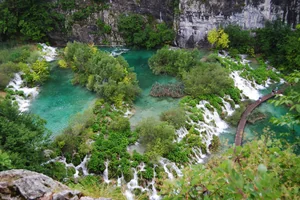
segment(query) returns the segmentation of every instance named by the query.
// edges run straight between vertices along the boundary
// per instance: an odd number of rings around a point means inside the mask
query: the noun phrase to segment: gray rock
[[[51,200],[79,200],[82,195],[81,191],[72,190],[68,187],[56,181],[49,177],[42,174],[26,170],[11,170],[7,171],[0,172],[0,199],[7,200],[21,200],[28,199]]]

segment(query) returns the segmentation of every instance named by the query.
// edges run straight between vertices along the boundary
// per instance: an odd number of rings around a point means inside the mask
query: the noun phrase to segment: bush
[[[188,72],[183,73],[182,79],[185,86],[185,92],[190,95],[196,98],[200,96],[213,94],[218,95],[224,94],[224,91],[228,88],[232,87],[233,85],[233,81],[229,76],[229,72],[225,69],[220,66],[220,65],[213,63],[204,63],[202,64],[197,66],[193,68]]]
[[[240,26],[236,25],[227,25],[229,26],[225,27],[224,32],[228,34],[230,43],[230,51],[231,56],[235,57],[238,54],[247,54],[251,48],[254,48],[254,44],[255,44],[254,38],[250,35],[250,31],[248,30],[242,30],[242,28]]]
[[[153,73],[157,75],[160,74],[169,74],[175,76],[181,77],[182,72],[184,71],[188,71],[200,63],[200,53],[199,51],[195,49],[191,51],[189,50],[179,49],[173,50],[166,46],[166,47],[163,48],[157,51],[156,54],[151,57],[148,61],[149,66]]]
[[[152,118],[142,120],[138,125],[136,129],[140,137],[140,143],[145,147],[146,151],[151,158],[154,159],[158,156],[163,156],[165,155],[169,152],[173,145],[173,141],[175,137],[175,131],[174,127],[169,125],[165,122],[159,122]]]
[[[169,124],[174,126],[176,129],[180,129],[178,128],[183,127],[187,119],[185,113],[183,109],[179,108],[175,108],[164,112],[160,114],[160,120],[168,122]]]
[[[155,22],[148,19],[141,15],[137,14],[131,14],[127,15],[122,15],[119,17],[118,26],[119,31],[123,37],[127,45],[131,46],[148,48],[152,48],[165,45],[166,44],[170,44],[173,40],[175,36],[175,33],[172,28],[169,28],[164,22],[158,24]]]

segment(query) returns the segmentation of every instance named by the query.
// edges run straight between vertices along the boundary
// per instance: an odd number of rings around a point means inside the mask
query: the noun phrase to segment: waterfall
[[[134,168],[131,169],[134,171],[134,176],[132,180],[129,180],[131,181],[127,183],[127,188],[124,194],[128,200],[134,200],[134,194],[131,192],[135,189],[139,189],[143,192],[147,191],[148,193],[149,191],[149,189],[138,185],[138,172],[143,171],[145,171],[145,165],[146,164],[142,163],[136,168],[139,168],[139,170],[138,170]]]
[[[41,165],[43,165],[48,164],[52,162],[59,162],[64,164],[67,171],[68,166],[69,167],[74,168],[75,172],[76,173],[72,176],[75,178],[77,178],[79,177],[80,169],[81,169],[83,175],[85,176],[89,175],[87,168],[87,162],[89,161],[90,157],[90,155],[86,155],[82,162],[77,166],[76,165],[75,167],[73,163],[68,163],[66,162],[66,158],[62,156],[57,157],[46,162]]]
[[[179,128],[181,129],[176,130],[177,140],[174,142],[179,142],[188,134],[188,130],[184,127]]]
[[[181,171],[176,165],[174,162],[172,162],[165,158],[161,158],[159,161],[159,162],[163,167],[166,174],[167,172],[168,177],[170,180],[174,179],[174,175],[173,174],[168,168],[169,165],[171,170],[172,168],[176,173],[178,177],[184,176],[183,175]]]
[[[104,163],[105,165],[105,169],[103,173],[103,178],[105,183],[109,184],[110,182],[109,178],[108,177],[108,169],[109,161],[108,160]]]
[[[16,92],[17,91],[22,91],[24,94],[24,96],[14,95],[15,99],[15,100],[18,104],[20,112],[24,112],[28,110],[29,109],[31,100],[37,96],[38,94],[38,87],[30,88],[24,86],[24,82],[21,77],[22,73],[20,72],[18,73],[16,73],[14,77],[9,83],[7,87],[8,88]]]
[[[222,111],[226,113],[227,113],[228,116],[231,116],[234,112],[235,111],[234,108],[232,108],[230,103],[226,101],[222,98],[222,102],[224,106],[222,106]],[[228,94],[227,96],[226,94],[225,98],[229,100],[233,101]]]
[[[163,22],[162,15],[161,11],[160,14],[160,22]]]
[[[160,200],[161,198],[157,193],[157,191],[155,187],[155,183],[156,173],[155,169],[157,166],[158,165],[154,165],[153,172],[153,178],[151,182],[150,181],[150,185],[152,185],[152,193],[149,197],[150,200]]]
[[[57,52],[56,53],[56,48],[48,46],[45,44],[39,43],[41,44],[38,44],[42,46],[42,50],[41,54],[44,59],[49,62],[56,60]]]
[[[87,167],[87,162],[89,161],[90,157],[89,155],[86,155],[81,163],[77,166],[75,168],[76,173],[74,174],[74,178],[78,178],[79,176],[79,170],[81,169],[84,176],[85,176],[89,175]],[[74,166],[73,163],[72,165]]]
[[[121,55],[129,51],[129,49],[123,48],[117,48],[113,50],[110,55],[114,57],[120,56]]]
[[[231,72],[230,76],[234,81],[235,87],[236,87],[242,91],[242,93],[250,99],[254,100],[258,100],[260,96],[259,89],[264,89],[264,86],[256,84],[255,81],[250,81],[245,79],[240,76],[241,72],[242,71],[235,71]]]

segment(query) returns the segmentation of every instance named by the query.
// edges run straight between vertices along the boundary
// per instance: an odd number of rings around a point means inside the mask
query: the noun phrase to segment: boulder
[[[72,190],[65,185],[45,175],[38,173],[26,170],[19,169],[17,170],[12,170],[4,171],[0,172],[0,200],[22,200],[26,199],[47,200],[111,200],[106,198],[100,198],[96,199],[88,197],[81,197],[83,196],[81,192],[76,190]]]

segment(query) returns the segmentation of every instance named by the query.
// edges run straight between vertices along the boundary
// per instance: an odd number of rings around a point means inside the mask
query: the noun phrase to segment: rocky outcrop
[[[7,200],[12,200],[10,199],[19,200],[29,199],[50,200],[112,200],[105,198],[100,198],[96,199],[88,197],[83,197],[83,195],[80,191],[72,190],[68,187],[56,181],[49,177],[42,174],[26,170],[9,170],[7,171],[0,172],[0,199]]]
[[[70,32],[66,34],[57,31],[49,33],[48,35],[51,41],[54,45],[64,45],[68,41],[72,41],[74,40],[89,43],[101,44],[118,45],[122,45],[124,44],[123,40],[118,31],[117,25],[120,14],[136,13],[141,14],[146,16],[150,16],[158,20],[162,20],[168,23],[173,23],[173,0],[125,0],[107,0],[108,9],[102,10],[91,15],[85,20],[75,22],[71,24],[68,23],[68,19],[76,10],[69,12],[65,12],[61,11],[66,17],[66,27]],[[101,19],[105,24],[109,25],[112,29],[110,34],[97,34],[99,28],[96,23],[98,19]],[[83,1],[79,0],[76,0],[77,4],[90,4],[90,0]]]
[[[267,20],[271,21],[280,18],[285,22],[294,25],[300,22],[300,0],[209,0],[211,1],[203,0],[181,0],[179,5],[180,13],[179,17],[177,19],[178,32],[176,41],[178,46],[183,47],[189,47],[202,46],[205,38],[209,30],[222,26],[225,26],[229,24],[237,24],[245,29],[262,28]]]
[[[118,31],[117,25],[120,14],[136,13],[151,17],[159,21],[164,21],[169,24],[173,24],[177,34],[174,44],[180,47],[187,47],[185,48],[200,46],[204,46],[206,36],[209,30],[221,26],[225,26],[229,24],[236,24],[241,26],[246,29],[258,28],[264,26],[266,20],[274,20],[278,18],[294,26],[300,22],[300,0],[179,0],[178,8],[174,7],[175,0],[106,0],[108,7],[104,10],[98,11],[90,15],[87,19],[80,21],[75,21],[69,20],[74,12],[79,10],[67,11],[61,11],[65,16],[66,21],[65,25],[68,31],[68,34],[58,31],[49,33],[50,41],[55,45],[65,45],[66,42],[74,40],[89,43],[115,45],[123,45],[124,42]],[[111,31],[109,34],[99,33],[99,28],[96,22],[100,18],[103,22],[111,27]],[[78,7],[85,4],[89,5],[91,0],[80,1],[76,0]]]

